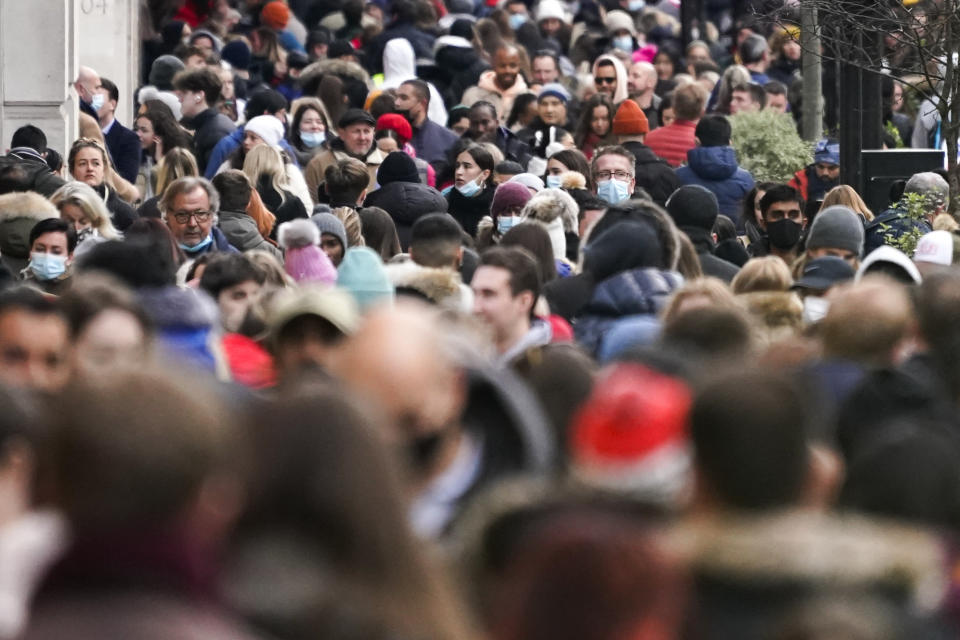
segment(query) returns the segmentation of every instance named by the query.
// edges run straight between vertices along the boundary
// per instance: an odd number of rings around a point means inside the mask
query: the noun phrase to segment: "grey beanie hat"
[[[344,251],[348,248],[347,235],[343,223],[335,216],[331,213],[317,213],[310,218],[319,230],[321,234],[328,233],[336,236],[343,246]]]
[[[159,57],[153,62],[149,76],[149,83],[161,90],[173,90],[172,81],[177,72],[185,69],[184,63],[177,57],[170,55],[164,55]]]
[[[858,257],[862,255],[865,237],[864,226],[859,216],[848,207],[840,205],[833,205],[816,214],[807,237],[806,249],[831,248],[847,250],[857,253]]]

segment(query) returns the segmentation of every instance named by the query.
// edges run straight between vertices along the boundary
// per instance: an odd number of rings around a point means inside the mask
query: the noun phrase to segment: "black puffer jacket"
[[[195,131],[193,143],[196,157],[201,176],[205,173],[207,164],[213,149],[221,139],[233,133],[237,126],[226,117],[212,107],[198,114],[191,119],[183,121],[185,126]]]
[[[435,189],[421,183],[403,182],[391,182],[374,191],[367,196],[364,203],[365,207],[375,206],[384,209],[394,221],[403,251],[407,251],[411,235],[411,228],[418,218],[429,213],[448,212],[448,201]]]

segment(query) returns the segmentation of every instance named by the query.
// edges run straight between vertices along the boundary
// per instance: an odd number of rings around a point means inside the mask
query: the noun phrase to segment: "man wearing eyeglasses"
[[[161,204],[161,212],[166,223],[181,250],[192,260],[203,254],[216,251],[237,252],[224,235],[215,225],[219,208],[219,195],[211,183],[204,178],[183,177],[170,184],[164,194]]]

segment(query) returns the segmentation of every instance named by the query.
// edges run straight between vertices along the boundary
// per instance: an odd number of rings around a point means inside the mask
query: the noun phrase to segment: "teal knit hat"
[[[387,275],[379,255],[372,249],[368,247],[354,247],[347,250],[338,269],[338,286],[346,290],[354,297],[363,312],[374,306],[386,302],[392,302],[394,295],[394,288]]]

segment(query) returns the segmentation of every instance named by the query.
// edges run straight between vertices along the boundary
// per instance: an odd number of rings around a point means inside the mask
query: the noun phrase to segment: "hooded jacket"
[[[402,250],[406,252],[410,241],[412,225],[422,216],[431,213],[446,213],[448,208],[448,201],[435,189],[422,183],[400,182],[392,182],[374,191],[367,196],[364,202],[365,207],[375,206],[384,209],[392,218],[396,227]]]
[[[644,189],[658,205],[664,206],[666,201],[670,196],[681,184],[676,173],[667,162],[660,158],[645,144],[635,141],[629,141],[621,145],[635,156],[635,175],[636,185]]]
[[[494,70],[482,72],[476,86],[466,89],[460,102],[468,107],[479,101],[487,101],[495,106],[502,125],[505,124],[511,110],[516,97],[527,92],[528,88],[522,76],[518,74],[513,85],[507,89],[503,89],[496,85],[495,78],[497,74]]]
[[[27,266],[30,256],[29,234],[35,224],[41,220],[60,217],[58,211],[47,199],[36,193],[30,192],[14,192],[0,196],[0,259],[12,274],[18,274]]]
[[[26,186],[29,190],[34,191],[46,197],[50,197],[54,192],[66,183],[62,178],[52,172],[44,160],[33,148],[19,147],[10,150],[8,154],[0,157],[0,170],[13,166],[20,168],[26,173]]]
[[[219,220],[219,229],[233,247],[242,252],[254,250],[260,250],[268,252],[282,262],[283,255],[279,248],[269,242],[261,235],[253,218],[244,212],[238,212],[221,210],[218,214]]]
[[[455,105],[467,89],[477,84],[481,74],[489,68],[486,62],[478,55],[469,41],[457,36],[442,36],[437,39],[434,49],[437,69],[441,76],[443,86],[437,87],[442,91],[444,102],[448,105]]]
[[[688,164],[676,170],[676,176],[683,185],[697,184],[706,188],[716,195],[719,207],[719,213],[728,217],[740,227],[743,225],[739,221],[743,200],[754,186],[752,175],[738,165],[735,151],[729,146],[705,147],[701,146],[689,150],[687,154]]]
[[[381,89],[397,88],[405,81],[418,78],[416,71],[416,62],[413,47],[408,41],[401,39],[395,39],[386,43],[383,55],[383,61],[384,75],[383,82],[379,85]],[[447,111],[444,105],[443,99],[436,87],[431,82],[427,82],[430,94],[428,109],[428,118],[435,123],[442,127],[446,127],[447,117]]]
[[[398,295],[412,295],[423,299],[442,308],[468,314],[473,312],[473,294],[471,289],[463,283],[459,273],[453,269],[425,267],[409,260],[404,262],[386,265],[385,268],[388,279],[392,282]]]
[[[400,20],[396,20],[372,42],[367,51],[371,69],[374,73],[382,71],[383,53],[388,42],[395,39],[403,39],[409,41],[412,45],[417,58],[432,59],[435,36],[417,28],[413,23]]]
[[[617,81],[617,87],[613,97],[613,102],[616,107],[622,102],[629,97],[628,88],[628,76],[627,71],[620,59],[607,53],[596,58],[593,64],[592,71],[592,75],[596,75],[597,70],[601,62],[606,61],[612,62],[616,73]]]

